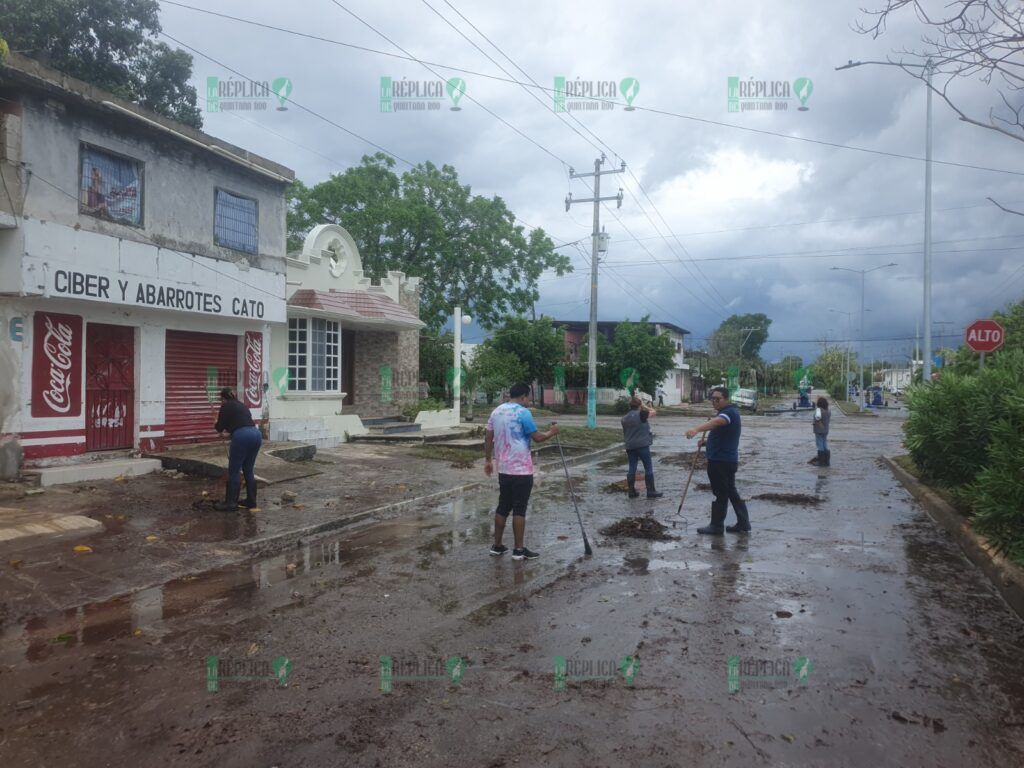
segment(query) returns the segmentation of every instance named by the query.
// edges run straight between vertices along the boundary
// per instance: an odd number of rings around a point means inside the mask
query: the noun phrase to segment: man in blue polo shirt
[[[706,443],[707,473],[714,497],[710,525],[698,529],[699,534],[722,535],[726,514],[731,501],[738,523],[724,528],[728,532],[749,532],[751,529],[747,507],[736,489],[735,480],[738,464],[738,450],[741,431],[741,420],[738,408],[730,402],[728,388],[716,387],[711,390],[710,400],[712,405],[717,411],[717,415],[700,426],[688,430],[685,435],[691,439],[700,432],[710,433],[702,443]]]

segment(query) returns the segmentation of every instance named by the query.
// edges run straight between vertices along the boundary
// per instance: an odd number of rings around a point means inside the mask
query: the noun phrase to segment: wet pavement
[[[746,418],[738,485],[745,498],[774,493],[776,500],[750,500],[752,534],[707,538],[693,532],[706,522],[710,493],[693,483],[680,518],[674,512],[689,468],[667,463],[694,446],[679,435],[697,419],[656,419],[655,469],[664,500],[630,500],[601,490],[622,477],[625,462],[614,458],[571,470],[594,555],[587,559],[561,471],[539,476],[528,520],[527,542],[542,558],[524,562],[488,556],[494,495],[491,487],[293,548],[279,555],[166,579],[127,596],[13,615],[0,628],[0,748],[10,765],[387,766],[508,766],[535,763],[570,766],[1019,766],[1024,764],[1024,624],[876,459],[898,451],[900,418],[837,418],[833,423],[831,469],[816,469],[805,464],[814,451],[808,415]],[[679,538],[668,541],[605,538],[597,531],[625,516],[649,512]],[[820,503],[788,504],[783,493],[820,498]],[[51,580],[40,580],[35,591],[49,594]],[[45,605],[39,594],[19,606]],[[89,579],[70,569],[62,579]]]

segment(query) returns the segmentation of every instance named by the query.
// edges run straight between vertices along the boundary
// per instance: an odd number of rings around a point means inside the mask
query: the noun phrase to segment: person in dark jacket
[[[710,396],[711,405],[717,410],[717,415],[700,426],[687,430],[686,437],[691,438],[701,432],[710,433],[702,443],[706,445],[707,473],[714,497],[710,525],[698,529],[699,534],[721,535],[730,501],[737,517],[736,524],[723,528],[729,532],[749,532],[751,528],[747,506],[739,494],[735,484],[735,478],[738,466],[738,450],[741,433],[741,420],[738,408],[730,402],[729,390],[725,386],[712,388]]]
[[[621,420],[624,436],[624,441],[629,464],[627,473],[628,495],[631,499],[639,496],[635,486],[636,472],[639,461],[643,463],[647,498],[661,498],[663,493],[656,491],[650,449],[653,437],[648,419],[657,413],[654,409],[646,407],[638,396],[633,396],[630,400],[630,410]]]
[[[237,511],[239,506],[249,509],[257,508],[257,487],[254,472],[254,465],[262,443],[262,437],[252,418],[250,410],[242,402],[238,401],[232,388],[223,388],[220,393],[222,403],[214,429],[219,433],[226,431],[230,434],[228,477],[225,501],[214,505],[217,511]],[[240,486],[240,474],[244,475],[247,494],[245,501],[239,502]]]
[[[817,456],[807,463],[825,467],[830,466],[830,453],[827,442],[830,424],[830,412],[828,400],[824,397],[819,397],[816,403],[816,409],[814,414],[813,427],[817,450]]]

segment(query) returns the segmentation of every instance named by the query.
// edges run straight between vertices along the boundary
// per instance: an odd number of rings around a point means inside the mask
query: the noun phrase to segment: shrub
[[[613,414],[620,415],[628,413],[630,409],[630,398],[624,396],[620,396],[616,400],[613,406]]]
[[[407,406],[403,407],[401,413],[404,420],[410,422],[414,422],[420,411],[429,411],[446,409],[448,406],[446,401],[428,398]]]

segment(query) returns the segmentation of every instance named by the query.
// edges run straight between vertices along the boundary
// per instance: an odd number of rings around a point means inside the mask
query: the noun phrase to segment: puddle
[[[682,561],[658,559],[650,559],[648,566],[648,570],[664,570],[668,569],[672,570],[691,571],[697,572],[711,570],[713,567],[711,563],[692,560],[686,560]]]

